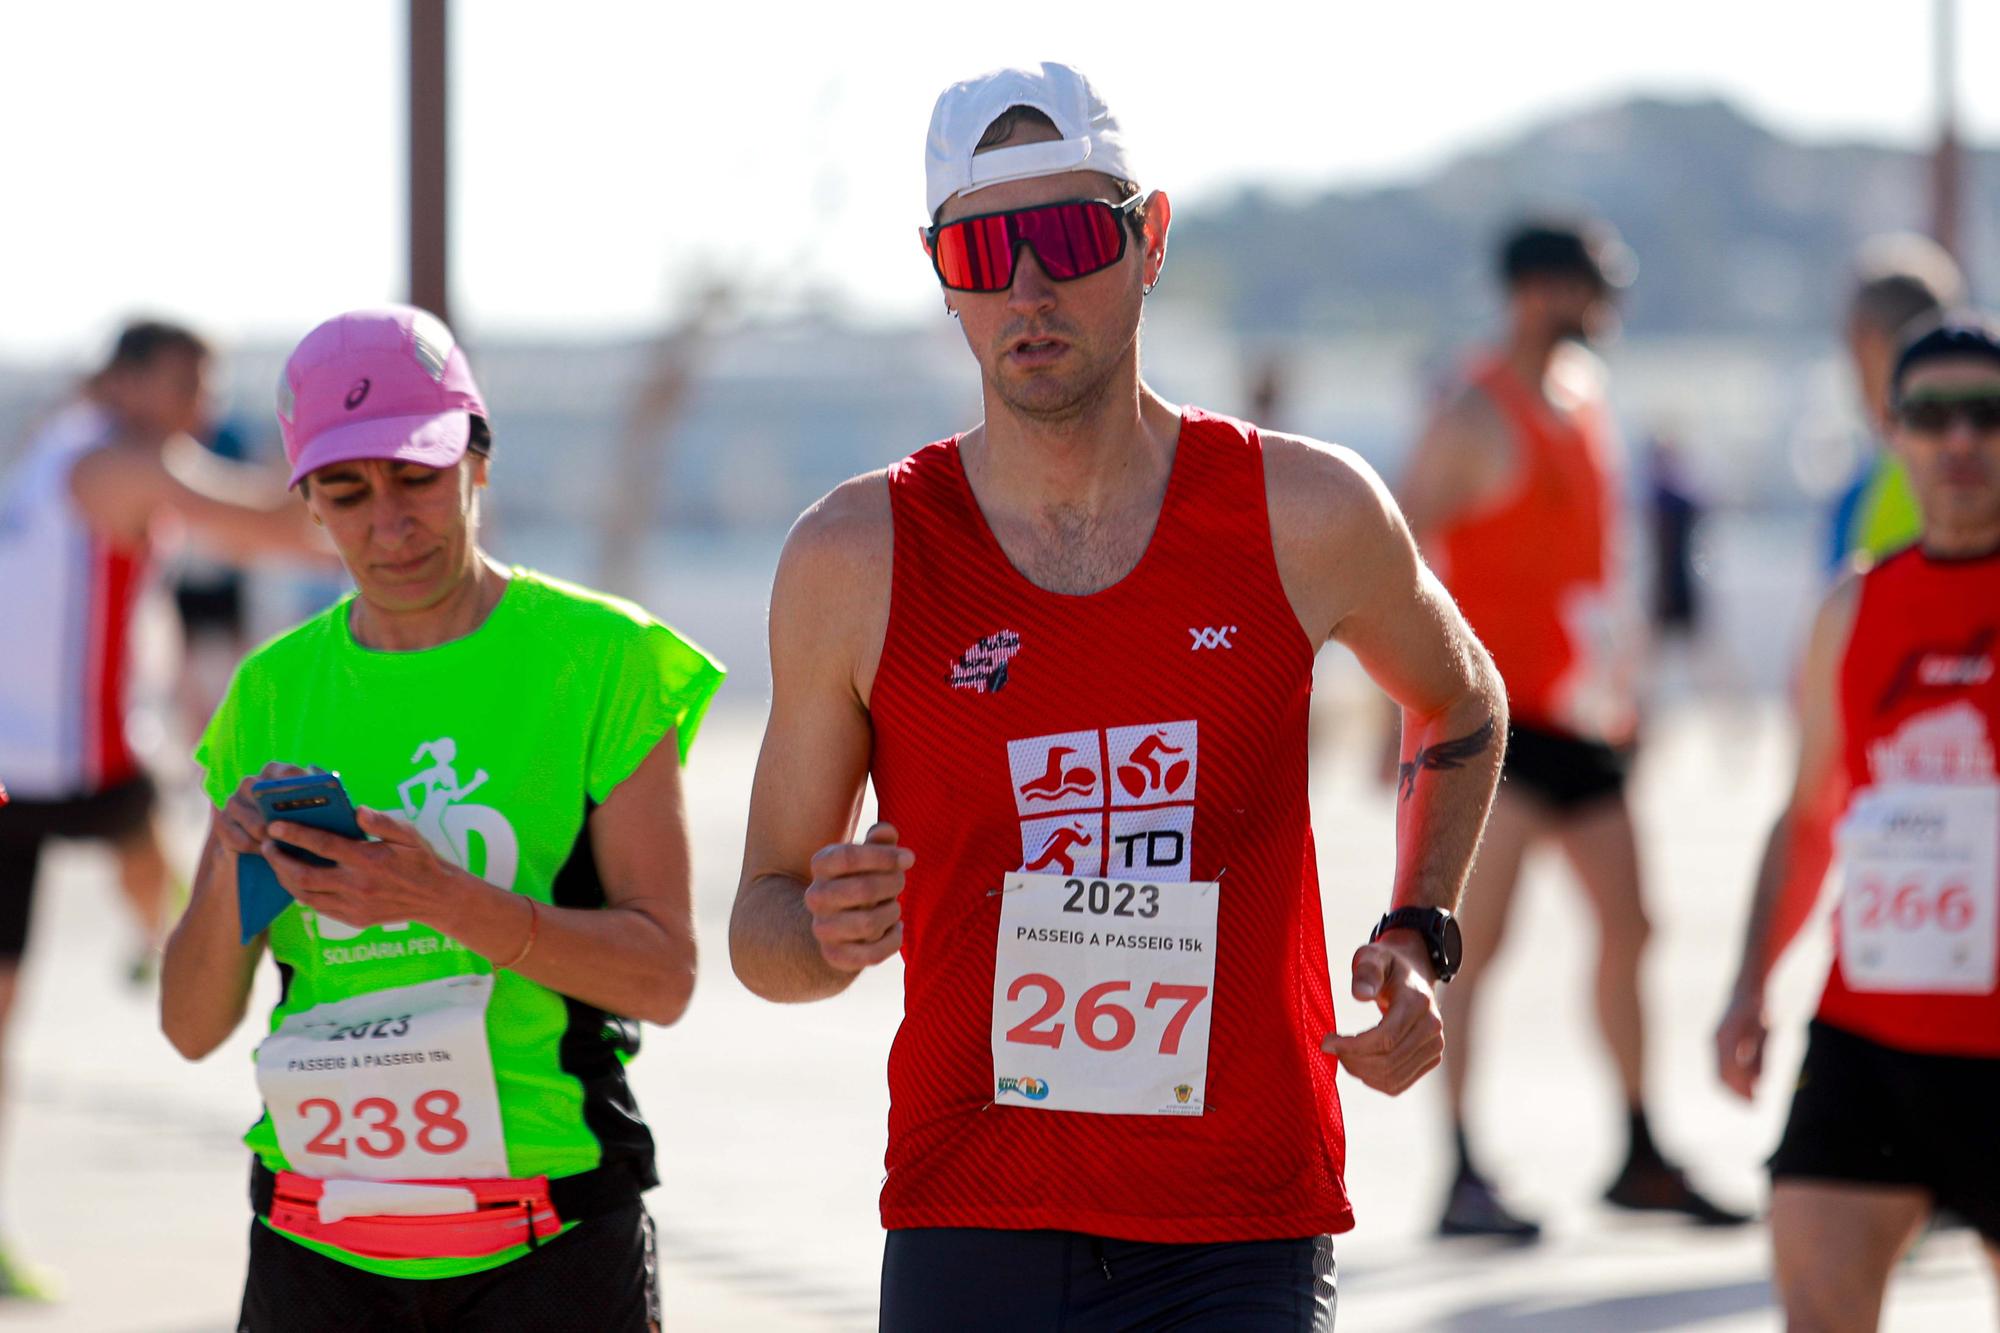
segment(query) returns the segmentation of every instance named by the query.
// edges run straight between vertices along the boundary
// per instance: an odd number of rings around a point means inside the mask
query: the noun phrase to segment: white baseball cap
[[[1062,63],[1044,62],[1034,68],[1003,68],[951,85],[939,96],[933,111],[926,148],[927,213],[934,220],[941,205],[954,194],[965,194],[1001,182],[1089,169],[1122,180],[1136,180],[1118,122],[1082,72]],[[1013,107],[1030,107],[1049,117],[1061,136],[1059,140],[1016,145],[975,154],[977,143],[996,119]]]

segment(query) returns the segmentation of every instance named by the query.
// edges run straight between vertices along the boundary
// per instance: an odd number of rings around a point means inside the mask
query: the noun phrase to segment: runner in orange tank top
[[[1503,779],[1470,884],[1465,917],[1466,967],[1443,1001],[1453,1047],[1446,1062],[1457,1162],[1439,1231],[1532,1240],[1540,1227],[1508,1210],[1470,1157],[1465,1114],[1483,972],[1500,948],[1522,859],[1536,842],[1554,841],[1586,890],[1600,932],[1595,1002],[1599,1024],[1615,1063],[1628,1120],[1627,1160],[1605,1196],[1617,1207],[1678,1212],[1712,1225],[1747,1220],[1704,1199],[1654,1144],[1645,1110],[1645,1041],[1639,978],[1648,933],[1634,831],[1623,785],[1636,724],[1633,651],[1639,627],[1618,567],[1621,518],[1616,437],[1605,396],[1603,367],[1583,344],[1613,317],[1611,297],[1628,279],[1630,255],[1605,224],[1537,223],[1518,228],[1503,244],[1500,267],[1507,291],[1508,327],[1500,348],[1482,358],[1421,436],[1400,492],[1405,511],[1429,558],[1506,681],[1513,722]]]
[[[1080,73],[1047,63],[954,84],[938,100],[929,141],[927,252],[982,375],[983,421],[834,491],[802,517],[787,542],[771,599],[773,710],[758,768],[730,944],[738,977],[771,1000],[819,1000],[900,952],[905,1015],[891,1053],[881,1327],[891,1331],[1238,1327],[1316,1333],[1333,1326],[1332,1234],[1351,1227],[1335,1064],[1390,1095],[1411,1087],[1441,1056],[1435,989],[1457,966],[1453,909],[1495,779],[1505,714],[1498,677],[1416,551],[1388,493],[1352,453],[1162,401],[1139,377],[1139,316],[1165,262],[1170,204],[1129,181],[1120,126]],[[1336,1035],[1307,793],[1306,721],[1314,654],[1333,638],[1348,646],[1408,717],[1392,912],[1352,955],[1347,989],[1383,1017],[1367,1031]],[[855,840],[865,784],[872,777],[884,820]]]
[[[1891,447],[1907,469],[1925,521],[1919,545],[1846,577],[1821,606],[1801,672],[1801,753],[1792,797],[1771,833],[1756,886],[1737,982],[1716,1039],[1721,1078],[1742,1097],[1752,1097],[1763,1066],[1766,982],[1809,915],[1839,846],[1843,867],[1834,956],[1781,1142],[1770,1162],[1776,1281],[1792,1328],[1838,1331],[1876,1328],[1892,1268],[1935,1210],[1949,1209],[1979,1231],[2000,1276],[2000,1159],[1992,1140],[2000,1098],[2000,705],[2000,325],[1957,316],[1909,341],[1893,372]]]

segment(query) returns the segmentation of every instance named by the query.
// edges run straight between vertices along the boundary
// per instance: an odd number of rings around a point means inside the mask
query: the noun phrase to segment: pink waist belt
[[[328,1181],[284,1171],[276,1173],[268,1214],[270,1225],[292,1236],[337,1247],[360,1256],[379,1259],[486,1257],[525,1243],[531,1247],[560,1232],[564,1224],[551,1203],[547,1176],[520,1179],[408,1181],[395,1184],[469,1193],[474,1205],[470,1211],[386,1213],[325,1218]],[[349,1182],[334,1182],[337,1190]]]

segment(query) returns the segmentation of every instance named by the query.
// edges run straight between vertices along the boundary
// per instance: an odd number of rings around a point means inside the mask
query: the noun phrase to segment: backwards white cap
[[[1060,62],[1044,62],[1035,68],[1001,68],[949,86],[938,98],[932,116],[926,150],[927,213],[933,220],[945,199],[1001,182],[1089,169],[1123,180],[1136,180],[1116,117],[1081,72]],[[1048,116],[1062,137],[1058,140],[1017,145],[974,154],[977,143],[996,119],[1013,107],[1030,107]]]

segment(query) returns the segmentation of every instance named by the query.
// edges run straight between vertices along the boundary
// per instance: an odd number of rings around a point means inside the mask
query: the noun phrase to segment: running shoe
[[[1438,1230],[1439,1235],[1449,1237],[1482,1237],[1502,1239],[1524,1244],[1539,1240],[1541,1233],[1541,1224],[1514,1214],[1500,1201],[1494,1187],[1475,1172],[1461,1171],[1454,1180]]]
[[[1613,1206],[1631,1211],[1678,1213],[1703,1226],[1722,1227],[1743,1225],[1753,1220],[1750,1215],[1729,1210],[1708,1199],[1694,1188],[1683,1171],[1658,1156],[1629,1158],[1618,1176],[1605,1191],[1604,1199]]]

